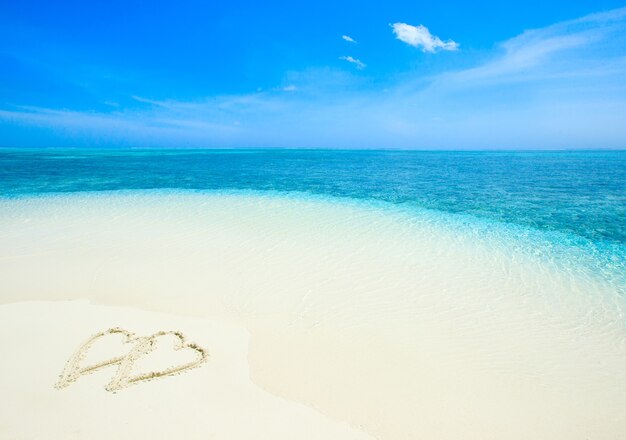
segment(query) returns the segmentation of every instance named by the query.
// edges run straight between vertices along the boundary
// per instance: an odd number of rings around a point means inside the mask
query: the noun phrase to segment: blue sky
[[[0,2],[0,147],[255,147],[477,149],[626,148],[626,4],[614,1],[528,1],[524,2],[468,1],[428,2],[390,0],[383,2],[197,2],[75,1],[51,2],[22,0]]]

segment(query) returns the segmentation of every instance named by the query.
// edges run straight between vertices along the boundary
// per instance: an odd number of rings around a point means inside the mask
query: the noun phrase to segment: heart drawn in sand
[[[108,391],[115,392],[123,388],[136,383],[176,374],[200,366],[208,357],[208,351],[194,343],[186,343],[183,333],[172,331],[160,331],[146,337],[136,336],[132,333],[120,328],[112,328],[96,334],[89,338],[69,359],[56,385],[58,389],[65,388],[82,376],[112,365],[118,366],[115,376],[104,388]],[[168,367],[162,370],[143,373],[133,374],[135,362],[147,355],[155,349],[157,340],[166,336],[172,336],[177,340],[173,348],[175,352],[184,350],[194,352],[196,357],[193,361]],[[81,362],[94,344],[104,336],[118,334],[124,336],[124,343],[130,343],[132,348],[126,355],[111,358],[85,367],[81,367]]]

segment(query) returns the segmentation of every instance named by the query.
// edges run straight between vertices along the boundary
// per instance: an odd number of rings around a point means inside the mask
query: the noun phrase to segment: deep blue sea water
[[[101,151],[69,150],[0,150],[0,196],[42,193],[131,189],[244,189],[309,192],[318,194],[363,199],[373,199],[456,213],[460,213],[547,230],[567,231],[590,239],[626,243],[626,152],[450,152],[275,150],[115,150]]]
[[[0,196],[13,198],[33,194],[146,189],[243,190],[310,193],[316,195],[387,202],[403,208],[426,209],[469,216],[491,222],[544,232],[566,238],[567,246],[586,246],[587,252],[597,256],[597,270],[614,274],[620,281],[626,278],[626,151],[604,152],[445,152],[379,151],[279,150],[0,150]]]

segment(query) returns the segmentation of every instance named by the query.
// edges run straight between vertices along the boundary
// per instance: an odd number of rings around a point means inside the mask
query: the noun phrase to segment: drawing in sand
[[[55,387],[59,389],[65,388],[82,376],[112,365],[117,365],[117,371],[112,379],[105,387],[106,391],[114,392],[133,384],[140,382],[176,374],[198,367],[208,359],[208,351],[194,343],[187,343],[183,334],[175,331],[160,331],[148,336],[137,336],[133,333],[116,327],[98,333],[89,338],[69,359]],[[145,373],[132,374],[136,362],[147,355],[155,349],[158,339],[168,335],[176,337],[177,341],[174,347],[174,351],[189,350],[196,352],[196,359],[190,362],[171,366],[159,371],[152,371]],[[81,366],[81,362],[95,343],[102,338],[113,334],[123,335],[126,343],[132,344],[130,350],[126,355],[115,357],[87,366]]]

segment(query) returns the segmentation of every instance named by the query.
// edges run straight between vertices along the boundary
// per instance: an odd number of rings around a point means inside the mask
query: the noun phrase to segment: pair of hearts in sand
[[[194,343],[186,343],[184,335],[180,332],[168,331],[161,331],[145,337],[139,336],[120,328],[112,328],[105,331],[95,334],[82,345],[68,361],[55,388],[65,388],[82,376],[112,365],[117,365],[117,371],[114,377],[104,388],[108,391],[115,392],[132,384],[179,373],[200,366],[208,357],[208,352]],[[162,370],[145,373],[133,374],[133,368],[136,361],[150,353],[155,349],[157,339],[168,335],[176,338],[176,343],[173,347],[174,351],[185,350],[195,352],[195,359],[190,362],[172,366]],[[126,343],[131,343],[132,347],[126,355],[108,359],[98,363],[82,367],[81,362],[94,344],[103,337],[116,334],[124,336]]]

